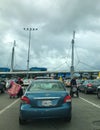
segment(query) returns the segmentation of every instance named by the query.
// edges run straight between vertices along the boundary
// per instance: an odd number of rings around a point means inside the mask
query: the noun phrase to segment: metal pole
[[[15,48],[14,50],[16,42],[15,39],[13,45],[12,49],[12,53],[11,64],[11,70],[9,71],[13,72],[14,64],[14,58]]]
[[[73,38],[71,44],[72,42],[72,57],[71,66],[70,70],[71,68],[70,72],[71,70],[71,80],[74,72],[74,45],[75,41],[74,43],[75,35],[75,31],[73,31]]]
[[[31,28],[29,31],[29,41],[28,52],[27,65],[27,78],[28,76],[29,67],[30,55],[30,46],[31,34]]]
[[[31,38],[31,31],[38,30],[37,28],[24,28],[24,30],[29,31],[29,38],[28,51],[27,64],[27,79],[29,76],[29,68],[30,56],[30,50]]]

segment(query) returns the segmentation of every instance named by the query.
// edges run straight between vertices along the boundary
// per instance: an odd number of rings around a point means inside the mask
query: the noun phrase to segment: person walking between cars
[[[22,88],[23,82],[21,78],[17,78],[19,79],[15,82],[20,85],[21,85],[21,87],[19,93],[18,92],[17,97],[21,97],[23,94],[23,89]]]
[[[76,93],[77,97],[79,97],[78,86],[77,87],[76,77],[73,77],[71,80],[70,84],[71,84],[70,94],[73,98],[73,94]]]

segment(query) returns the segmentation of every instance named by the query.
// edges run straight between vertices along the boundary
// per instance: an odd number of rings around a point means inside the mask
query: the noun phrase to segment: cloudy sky
[[[1,0],[0,3],[0,67],[11,67],[11,60],[12,48],[14,44],[14,39],[16,42],[14,60],[14,69],[26,69],[27,67],[28,52],[29,42],[29,32],[27,28],[38,28],[38,30],[31,31],[30,48],[29,67],[46,67],[50,70],[63,70],[70,71],[71,62],[72,46],[71,42],[73,37],[73,30],[75,30],[75,34],[74,55],[74,62],[75,70],[100,70],[100,0],[19,0]]]

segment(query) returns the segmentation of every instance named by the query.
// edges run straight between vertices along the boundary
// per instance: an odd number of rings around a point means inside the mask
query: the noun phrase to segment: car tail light
[[[23,103],[30,104],[30,101],[28,97],[24,96],[22,96],[21,99]]]
[[[64,103],[69,102],[71,102],[71,97],[72,96],[69,95],[65,96],[64,101]]]
[[[92,87],[92,84],[87,84],[87,87]]]

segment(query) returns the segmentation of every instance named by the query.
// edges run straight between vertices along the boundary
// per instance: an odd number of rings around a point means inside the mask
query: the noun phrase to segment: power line
[[[85,65],[86,66],[88,66],[94,69],[98,69],[93,66],[87,64],[81,61],[78,63],[81,63]]]

